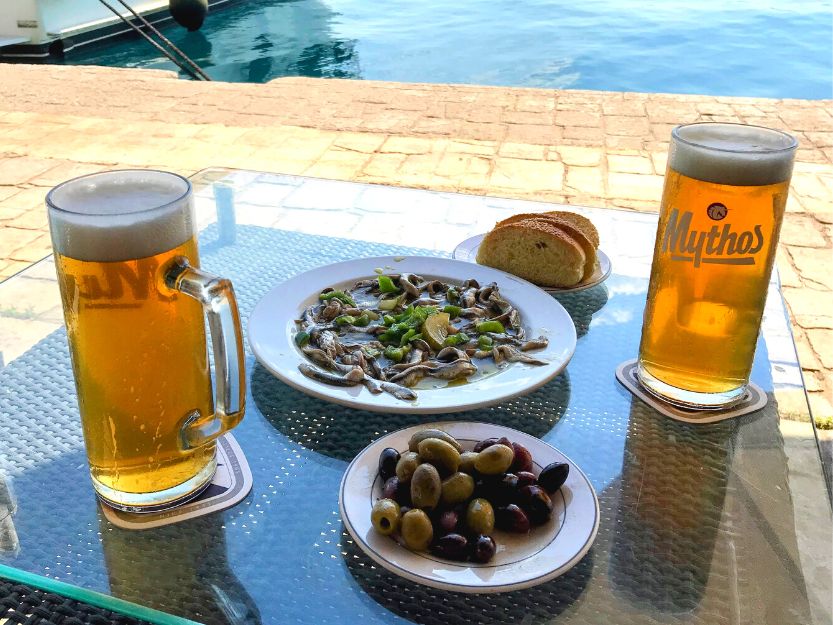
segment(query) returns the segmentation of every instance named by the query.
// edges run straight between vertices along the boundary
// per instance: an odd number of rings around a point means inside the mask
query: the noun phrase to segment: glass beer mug
[[[652,393],[673,404],[692,409],[720,409],[742,400],[750,373],[787,197],[797,143],[794,137],[782,132],[755,126],[707,122],[680,126],[673,129],[644,319],[637,372],[641,384]]]
[[[47,196],[49,222],[89,466],[96,493],[107,505],[133,512],[155,511],[178,505],[196,496],[210,483],[216,467],[215,438],[239,424],[244,412],[245,386],[242,338],[237,305],[230,282],[200,270],[190,182],[178,175],[156,171],[127,170],[98,173],[71,180],[54,188]],[[213,399],[203,314],[207,316],[212,342],[216,387]]]

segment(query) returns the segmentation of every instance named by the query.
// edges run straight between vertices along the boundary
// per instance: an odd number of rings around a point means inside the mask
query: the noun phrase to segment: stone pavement
[[[13,274],[51,252],[43,200],[48,188],[73,176],[116,167],[159,167],[188,175],[213,165],[443,190],[650,211],[657,211],[671,128],[678,123],[706,120],[742,122],[784,129],[797,136],[800,143],[777,261],[815,417],[833,416],[833,153],[833,102],[655,94],[526,89],[287,78],[264,85],[190,82],[163,71],[89,67],[0,65],[0,280]],[[0,315],[10,305],[0,302]]]

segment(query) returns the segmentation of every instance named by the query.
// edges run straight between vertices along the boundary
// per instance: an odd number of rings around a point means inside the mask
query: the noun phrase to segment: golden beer
[[[640,345],[638,375],[646,389],[671,402],[691,408],[719,408],[741,399],[749,378],[789,186],[796,140],[787,134],[767,129],[733,124],[706,123],[677,127],[672,137]]]
[[[163,274],[173,259],[182,255],[198,265],[196,241],[191,239],[172,249],[146,258],[114,262],[83,261],[56,254],[70,349],[77,357],[73,363],[86,446],[93,479],[113,490],[137,493],[160,491],[175,487],[203,470],[213,459],[214,443],[183,453],[176,444],[183,417],[196,408],[206,415],[214,412],[201,305],[197,301],[166,288]],[[120,340],[129,331],[130,341]]]
[[[92,479],[98,494],[110,505],[136,511],[158,509],[193,495],[209,483],[216,467],[214,434],[188,443],[187,431],[210,422],[215,414],[201,301],[177,288],[171,279],[173,271],[199,272],[197,243],[192,221],[189,183],[180,177],[156,172],[110,172],[90,186],[89,176],[58,187],[50,194],[50,219],[57,271],[85,441]]]

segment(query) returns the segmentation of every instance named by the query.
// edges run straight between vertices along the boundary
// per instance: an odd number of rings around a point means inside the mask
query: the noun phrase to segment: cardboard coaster
[[[232,507],[248,495],[253,483],[252,474],[247,461],[238,443],[231,434],[226,434],[217,440],[217,469],[213,479],[206,489],[194,499],[176,508],[156,513],[137,514],[115,510],[104,504],[100,504],[106,518],[120,528],[137,530],[154,528],[195,518]]]
[[[637,360],[633,359],[622,363],[616,368],[616,377],[620,383],[634,395],[664,415],[673,419],[689,423],[713,423],[745,415],[761,409],[768,403],[768,397],[761,387],[751,382],[747,386],[746,393],[740,402],[724,410],[691,410],[678,407],[662,401],[645,390],[641,385],[636,376],[636,366]]]

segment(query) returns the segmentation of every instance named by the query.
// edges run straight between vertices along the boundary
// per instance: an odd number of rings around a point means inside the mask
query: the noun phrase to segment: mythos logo
[[[695,267],[704,264],[755,265],[754,255],[764,247],[764,237],[761,225],[755,225],[752,231],[747,230],[740,232],[732,231],[732,224],[713,225],[707,232],[691,228],[693,215],[691,211],[681,212],[675,208],[671,210],[662,241],[661,253],[670,253],[672,261],[693,262]],[[715,221],[724,219],[728,211],[724,205],[711,204],[707,212],[710,218]]]

